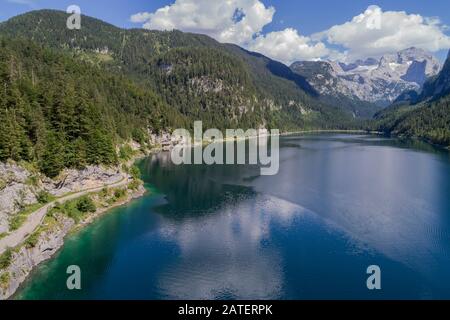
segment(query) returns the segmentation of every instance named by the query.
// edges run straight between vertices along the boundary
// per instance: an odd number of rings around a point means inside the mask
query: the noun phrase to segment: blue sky
[[[258,51],[288,64],[295,60],[335,59],[350,60],[367,56],[377,56],[416,44],[424,49],[431,51],[442,60],[450,47],[450,33],[446,25],[450,25],[450,5],[447,0],[433,0],[429,1],[417,0],[375,0],[371,1],[301,0],[294,1],[278,0],[234,0],[236,9],[242,9],[244,17],[253,22],[229,24],[234,8],[225,8],[214,10],[224,1],[216,0],[124,0],[0,0],[0,21],[34,9],[51,8],[63,10],[73,4],[80,6],[83,14],[93,16],[121,27],[146,27],[154,29],[175,28],[187,31],[205,33],[223,42],[233,42],[252,50]],[[383,17],[383,27],[382,31],[358,32],[360,24],[353,19],[359,15],[364,15],[361,19],[367,19],[377,14]],[[191,5],[195,3],[197,7],[194,12],[189,12],[180,4]],[[169,13],[156,12],[166,5],[171,6]],[[132,23],[130,17],[138,13],[144,14],[133,20],[140,23]],[[395,31],[397,24],[401,30]]]

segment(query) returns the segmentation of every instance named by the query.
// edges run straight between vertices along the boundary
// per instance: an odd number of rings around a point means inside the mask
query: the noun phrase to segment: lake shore
[[[279,134],[282,136],[286,136],[299,134],[316,133],[340,133],[359,134],[372,134],[381,135],[384,133],[377,131],[358,130],[354,130],[334,129],[321,130],[317,129],[319,130],[306,130],[296,131],[286,132]]]
[[[23,283],[27,280],[34,269],[41,263],[53,257],[64,245],[64,239],[67,235],[72,234],[91,224],[114,208],[124,205],[137,198],[141,197],[145,194],[145,190],[141,184],[139,189],[132,192],[124,199],[109,206],[100,208],[94,213],[89,215],[84,219],[78,223],[61,217],[57,227],[51,232],[44,234],[35,248],[29,248],[23,247],[18,250],[17,255],[14,261],[18,261],[7,271],[10,273],[19,273],[21,276],[16,276],[9,282],[8,287],[4,294],[0,296],[0,300],[10,298],[14,298],[14,295]],[[370,132],[363,130],[302,130],[304,131],[287,132],[281,133],[280,136],[285,136],[306,134],[313,133],[338,133],[361,134],[374,134],[381,135],[382,133],[374,131]],[[150,152],[133,157],[127,164],[134,163],[153,154],[157,154],[164,151],[162,148],[153,148]],[[2,290],[0,281],[0,295]],[[44,255],[42,250],[47,250]],[[49,246],[53,250],[48,250]]]
[[[70,234],[78,231],[90,224],[114,208],[127,204],[133,200],[143,196],[147,192],[140,181],[138,186],[130,187],[134,180],[127,177],[120,183],[102,186],[91,191],[80,192],[78,196],[69,195],[61,199],[67,199],[67,202],[76,200],[86,195],[97,197],[97,202],[101,202],[102,206],[98,206],[94,212],[88,214],[79,221],[62,214],[57,214],[49,219],[48,214],[57,205],[62,205],[65,201],[61,203],[57,201],[52,205],[47,205],[40,209],[44,214],[39,220],[39,225],[27,234],[22,241],[4,252],[0,256],[2,261],[3,267],[0,271],[0,300],[5,300],[13,297],[22,284],[26,281],[34,269],[41,263],[51,258],[63,247],[65,237]],[[100,201],[98,195],[106,189],[110,194],[114,195],[115,190],[124,190],[115,201]],[[141,154],[134,157],[127,162],[128,166],[132,164],[146,156]]]
[[[412,298],[421,296],[425,293],[407,280],[416,279],[436,297],[447,297],[446,293],[432,283],[441,284],[445,270],[435,276],[432,269],[426,280],[418,276],[424,271],[420,267],[434,262],[438,253],[449,246],[438,233],[426,233],[427,229],[440,230],[449,226],[446,216],[447,200],[445,186],[448,181],[448,155],[424,144],[366,135],[339,134],[300,135],[280,139],[280,160],[283,164],[278,175],[253,179],[256,168],[249,166],[182,166],[175,168],[167,152],[152,155],[138,164],[142,171],[142,178],[156,193],[104,216],[75,236],[68,238],[59,253],[36,270],[13,299],[218,299],[226,297],[235,299],[256,298],[307,299],[312,297],[325,299],[342,298],[342,285],[350,286],[344,293],[345,298],[373,298],[365,286],[366,267],[376,262],[385,272],[396,276],[382,292],[384,298]],[[73,264],[82,268],[83,290],[65,291],[66,267]],[[420,179],[432,179],[436,173],[445,178],[440,184],[415,184]],[[391,257],[390,250],[384,252],[387,236],[389,249],[409,254]],[[277,279],[270,286],[258,287],[262,279]],[[427,206],[417,206],[417,194],[423,194]],[[414,271],[398,261],[414,261]],[[333,181],[333,189],[324,188],[324,182]],[[334,266],[334,271],[317,267],[321,265]],[[394,193],[384,192],[395,183]],[[311,277],[319,280],[305,287]],[[390,161],[379,161],[380,153]],[[317,178],[320,172],[327,172],[323,179]],[[393,175],[394,179],[384,179],[386,173]],[[442,256],[438,264],[449,262]],[[421,220],[431,212],[431,219]],[[339,270],[349,270],[342,275]],[[328,281],[338,278],[338,282]]]

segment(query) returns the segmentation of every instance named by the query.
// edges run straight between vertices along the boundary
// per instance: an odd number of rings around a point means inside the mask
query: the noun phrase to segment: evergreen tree
[[[59,136],[53,132],[48,132],[46,139],[45,147],[39,164],[40,166],[40,170],[50,178],[56,177],[65,166],[64,151],[64,146]]]

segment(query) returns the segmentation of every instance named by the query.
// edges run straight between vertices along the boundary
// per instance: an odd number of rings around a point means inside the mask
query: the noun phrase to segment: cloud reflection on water
[[[278,299],[282,293],[283,279],[282,258],[276,249],[266,244],[270,239],[270,229],[272,224],[276,223],[288,228],[295,216],[300,214],[305,210],[300,207],[274,197],[258,196],[253,199],[249,199],[231,206],[226,206],[214,214],[202,219],[187,219],[181,223],[173,220],[166,220],[160,229],[162,237],[177,244],[181,251],[180,258],[175,264],[168,267],[160,278],[160,286],[162,294],[172,299],[206,299],[225,298],[231,296],[237,299]]]

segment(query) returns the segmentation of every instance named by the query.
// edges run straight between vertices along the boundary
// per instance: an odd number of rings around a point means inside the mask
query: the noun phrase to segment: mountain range
[[[132,138],[148,148],[148,137],[151,132],[170,131],[177,128],[191,129],[195,120],[202,120],[206,128],[277,128],[283,131],[306,129],[346,128],[353,125],[350,115],[343,110],[319,101],[317,93],[304,78],[281,63],[233,45],[220,43],[207,36],[173,31],[169,32],[119,28],[94,18],[83,16],[81,30],[70,30],[66,28],[67,13],[51,10],[41,10],[27,13],[10,19],[0,24],[0,85],[5,91],[0,97],[0,162],[9,159],[35,162],[47,176],[55,176],[65,167],[116,162],[115,147]]]
[[[385,133],[408,137],[418,137],[439,145],[450,147],[450,53],[440,72],[426,80],[421,91],[406,91],[391,105],[375,114],[374,128]]]
[[[422,137],[441,144],[448,143],[448,105],[444,102],[449,91],[450,61],[441,70],[438,61],[426,52],[413,48],[391,55],[348,64],[324,61],[295,63],[290,67],[258,53],[251,52],[233,44],[222,44],[207,36],[177,31],[158,31],[139,29],[122,29],[94,18],[83,16],[81,30],[70,30],[66,28],[67,13],[51,10],[41,10],[27,13],[10,19],[0,24],[0,86],[3,90],[0,100],[0,161],[23,160],[33,163],[48,176],[55,176],[66,167],[82,167],[88,164],[117,163],[117,148],[125,141],[132,139],[149,149],[149,135],[182,127],[191,130],[194,120],[203,120],[204,127],[227,128],[275,128],[285,131],[320,129],[365,129]],[[425,110],[432,104],[433,111],[427,118],[430,123],[417,123],[409,119],[414,119],[416,110]],[[384,106],[400,97],[393,106],[381,111]]]
[[[335,61],[316,61],[296,62],[291,65],[292,70],[305,77],[310,84],[318,91],[320,95],[334,99],[342,99],[351,100],[346,104],[355,107],[351,110],[357,116],[374,115],[370,113],[391,104],[406,91],[419,92],[427,79],[437,75],[441,68],[440,62],[429,53],[417,48],[409,48],[393,54],[387,54],[378,59],[370,58],[347,64]],[[368,107],[367,103],[372,104],[372,108]]]
[[[186,116],[201,119],[209,125],[233,127],[238,123],[245,127],[254,127],[263,126],[284,128],[326,126],[328,117],[345,120],[348,116],[343,112],[316,99],[317,94],[307,81],[283,64],[256,53],[249,52],[235,45],[222,44],[207,36],[176,31],[167,32],[138,29],[121,29],[92,17],[83,16],[82,28],[78,30],[70,30],[64,27],[68,16],[63,12],[48,10],[41,10],[18,16],[0,24],[0,35],[31,40],[38,44],[71,54],[75,59],[82,60],[111,72],[125,75],[162,97],[164,101]]]

